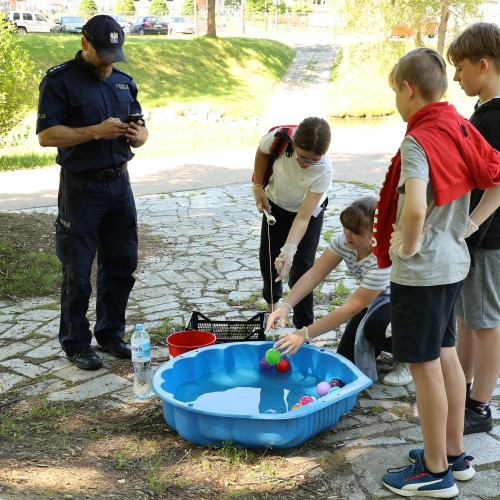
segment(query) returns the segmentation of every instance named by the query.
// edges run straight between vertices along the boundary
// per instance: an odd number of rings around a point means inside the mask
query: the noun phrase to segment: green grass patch
[[[32,169],[52,165],[55,163],[55,157],[53,153],[45,153],[30,151],[23,153],[17,153],[6,155],[0,155],[0,171],[9,171],[27,169]]]
[[[24,413],[17,414],[8,410],[2,410],[2,419],[0,419],[0,436],[4,439],[19,439],[24,436],[48,432],[58,428],[61,419],[74,411],[69,409],[63,403],[54,403],[42,402],[39,406],[35,405]]]
[[[340,117],[366,117],[392,115],[395,111],[394,94],[388,83],[389,72],[400,57],[413,48],[413,44],[409,42],[390,41],[355,43],[346,46],[339,50],[330,78],[328,113],[333,116]],[[357,70],[353,71],[354,66]]]
[[[139,99],[144,108],[151,110],[155,108],[190,103],[205,103],[209,105],[224,108],[228,115],[239,118],[259,114],[267,108],[267,98],[274,84],[280,81],[296,52],[286,44],[266,39],[193,37],[188,39],[171,39],[167,37],[150,36],[136,37],[128,36],[124,48],[129,63],[117,63],[117,67],[132,75],[139,88]],[[27,37],[18,37],[19,44],[27,50],[34,63],[35,69],[40,78],[49,68],[72,58],[80,47],[80,38],[69,35],[47,36],[34,34]],[[30,99],[32,111],[36,109],[39,81],[34,80]]]
[[[128,63],[118,63],[117,67],[132,75],[139,88],[139,100],[145,112],[149,134],[148,143],[135,151],[139,160],[213,150],[246,147],[257,144],[264,131],[258,127],[256,118],[266,110],[275,85],[279,83],[295,55],[295,51],[289,46],[280,42],[265,39],[196,37],[181,39],[153,36],[127,37],[125,47]],[[80,46],[79,37],[68,35],[49,36],[32,34],[28,37],[18,37],[18,43],[27,50],[34,64],[35,76],[26,98],[29,113],[16,129],[12,131],[12,137],[27,137],[14,146],[2,148],[0,171],[41,167],[55,163],[56,148],[40,148],[35,132],[36,113],[39,83],[48,69],[74,57]]]
[[[343,47],[338,51],[335,63],[330,76],[330,85],[328,97],[327,112],[329,116],[342,118],[349,117],[379,117],[397,114],[395,103],[394,93],[388,84],[388,75],[401,56],[415,48],[414,41],[404,39],[380,41],[375,43],[369,42],[354,43]],[[466,117],[470,116],[477,98],[467,97],[457,83],[453,81],[454,67],[447,64],[448,88],[444,98],[456,107],[459,112]],[[437,39],[428,40],[427,46],[436,49]],[[355,67],[356,71],[351,70]]]
[[[0,298],[13,297],[37,297],[50,295],[56,292],[61,281],[61,266],[56,256],[42,252],[38,253],[34,252],[23,252],[18,248],[9,244],[8,240],[0,240]]]

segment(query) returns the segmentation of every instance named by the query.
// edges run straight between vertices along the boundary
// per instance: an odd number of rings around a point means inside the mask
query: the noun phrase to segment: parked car
[[[21,34],[32,33],[49,33],[53,25],[42,15],[36,12],[22,11],[10,11],[7,15],[7,20],[15,25],[17,33]]]
[[[57,33],[63,33],[80,34],[82,33],[82,29],[86,22],[84,19],[78,16],[63,16],[59,18],[54,20],[54,24],[52,32]]]
[[[437,34],[439,23],[433,19],[429,18],[423,18],[419,25],[419,28],[422,35],[430,38],[434,38]],[[415,27],[402,22],[393,26],[391,33],[391,37],[405,38],[410,37],[415,35]]]
[[[131,34],[137,34],[141,35],[150,34],[163,34],[167,35],[169,31],[168,22],[166,17],[156,16],[141,16],[137,17],[131,29]]]
[[[125,34],[126,34],[130,33],[131,23],[125,20],[120,16],[116,14],[110,13],[106,15],[108,15],[114,19],[122,28]]]
[[[186,18],[182,16],[167,16],[168,25],[169,29],[169,34],[178,34],[176,33],[192,34],[196,31],[193,23]]]

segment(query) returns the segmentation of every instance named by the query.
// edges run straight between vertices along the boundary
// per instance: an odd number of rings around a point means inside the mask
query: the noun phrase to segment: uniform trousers
[[[91,283],[91,273],[94,260],[97,254],[96,294],[96,322],[94,328],[95,339],[101,344],[120,341],[124,338],[126,305],[135,281],[133,274],[137,267],[138,256],[137,214],[127,169],[119,177],[109,180],[94,180],[61,168],[58,201],[58,215],[56,223],[56,251],[62,267],[61,305],[59,340],[64,351],[69,357],[90,346],[91,340],[90,324],[87,315],[92,288]]]

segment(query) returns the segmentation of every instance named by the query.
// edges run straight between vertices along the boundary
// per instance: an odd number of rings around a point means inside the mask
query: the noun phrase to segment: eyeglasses
[[[322,164],[323,160],[323,156],[320,160],[312,160],[300,156],[295,152],[296,159],[297,163],[302,164],[306,164],[313,167]]]

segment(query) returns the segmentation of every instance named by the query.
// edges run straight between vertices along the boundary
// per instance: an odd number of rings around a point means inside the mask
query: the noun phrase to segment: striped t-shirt
[[[343,259],[351,275],[360,280],[360,287],[371,290],[383,290],[382,294],[389,294],[390,276],[391,268],[379,268],[377,264],[377,259],[373,253],[358,262],[357,259],[357,251],[348,247],[344,233],[340,232],[334,236],[328,248],[337,256]]]

